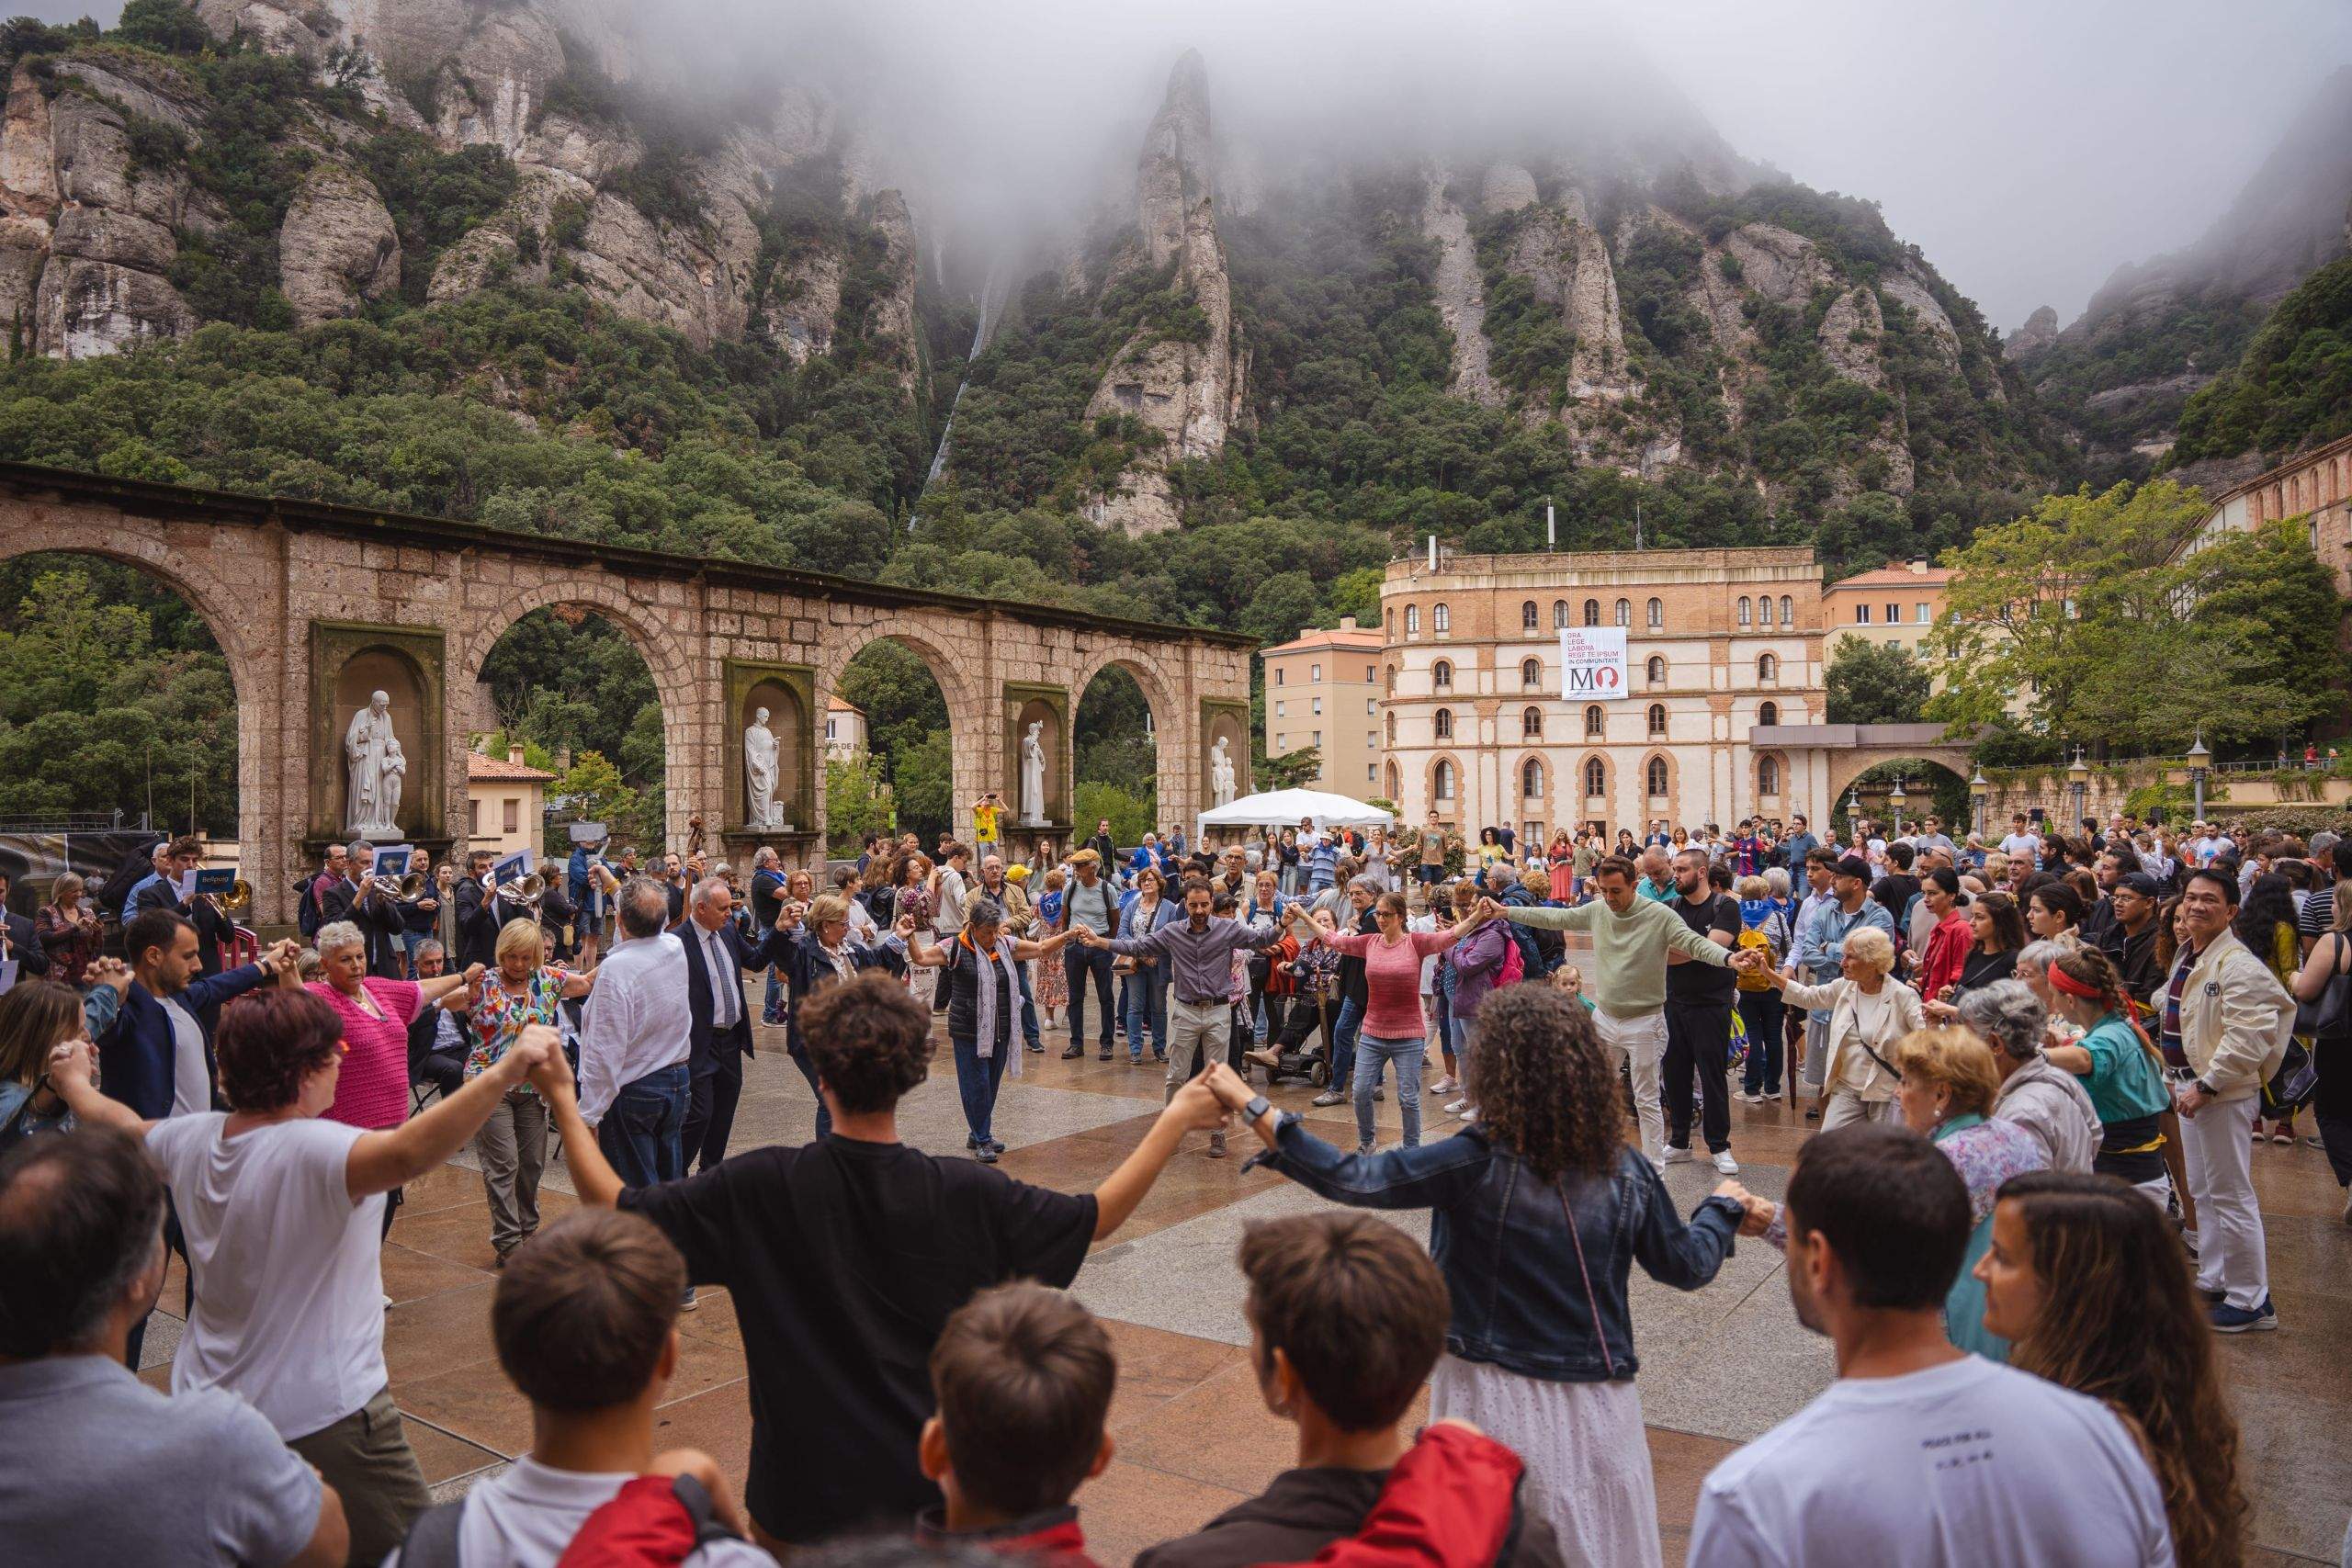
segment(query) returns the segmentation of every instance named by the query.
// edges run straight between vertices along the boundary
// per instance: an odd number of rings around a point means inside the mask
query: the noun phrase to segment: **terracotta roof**
[[[835,695],[829,698],[828,712],[843,712],[862,715],[863,710]]]
[[[1383,633],[1364,629],[1348,630],[1310,630],[1292,641],[1262,649],[1265,655],[1320,649],[1352,650],[1377,650],[1385,645]]]
[[[468,755],[469,779],[475,782],[552,782],[556,774],[524,764],[469,751]]]
[[[1925,588],[1941,588],[1947,584],[1954,574],[1950,569],[1931,566],[1923,570],[1914,571],[1905,567],[1891,567],[1873,570],[1826,584],[1823,590],[1825,593],[1851,589],[1910,586]]]

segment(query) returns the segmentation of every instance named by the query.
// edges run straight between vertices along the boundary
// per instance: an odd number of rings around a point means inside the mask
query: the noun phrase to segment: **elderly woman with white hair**
[[[1891,937],[1878,927],[1856,927],[1845,937],[1839,978],[1819,985],[1804,985],[1775,971],[1762,971],[1792,1008],[1828,1011],[1823,1082],[1827,1095],[1820,1126],[1824,1133],[1852,1122],[1895,1120],[1894,1100],[1902,1077],[1894,1065],[1894,1043],[1927,1025],[1917,993],[1891,976],[1895,956]]]
[[[502,927],[495,947],[496,968],[485,975],[467,1003],[469,1046],[462,1075],[468,1082],[493,1067],[534,1024],[561,1030],[560,1000],[585,996],[594,986],[594,969],[574,973],[548,964],[545,935],[538,922],[519,918]],[[511,1086],[483,1124],[475,1142],[492,1220],[492,1243],[501,1268],[513,1249],[535,1233],[538,1223],[537,1193],[546,1161],[548,1116],[547,1106],[527,1080]]]
[[[334,1009],[343,1028],[345,1049],[331,1105],[322,1113],[325,1118],[372,1132],[396,1127],[407,1119],[409,1108],[407,1029],[424,1006],[478,983],[484,970],[481,964],[425,981],[390,979],[368,974],[368,938],[356,923],[338,919],[321,927],[313,939],[323,979],[305,987]],[[401,1200],[401,1189],[392,1189],[384,1210],[384,1227],[387,1232]]]
[[[948,990],[947,1024],[968,1132],[967,1147],[983,1163],[994,1163],[1005,1147],[992,1136],[992,1110],[1008,1063],[1017,1077],[1023,1051],[1017,1038],[1021,994],[1015,965],[1056,955],[1076,930],[1069,927],[1040,942],[1014,939],[1004,929],[1003,907],[986,894],[966,903],[964,927],[943,945],[930,945],[910,919],[901,915],[895,929],[916,967],[940,970]]]
[[[2000,1081],[1989,1119],[2015,1122],[2031,1134],[2047,1157],[2049,1168],[2078,1174],[2089,1172],[2101,1142],[2101,1122],[2091,1098],[2076,1077],[2043,1055],[2050,1039],[2050,1011],[2032,986],[2012,978],[1965,993],[1956,1005],[1959,1022],[1990,1045]]]

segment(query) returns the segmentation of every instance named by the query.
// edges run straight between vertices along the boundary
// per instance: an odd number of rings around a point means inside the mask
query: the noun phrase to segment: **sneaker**
[[[695,1288],[691,1285],[685,1288],[681,1303],[681,1310],[691,1312],[698,1309]]]
[[[979,1163],[993,1164],[998,1162],[1000,1151],[996,1145],[991,1145],[982,1146],[975,1151],[975,1157]]]
[[[1026,1043],[1026,1050],[1032,1053],[1043,1054],[1044,1048],[1042,1043]]]
[[[1214,1159],[1224,1159],[1228,1157],[1226,1134],[1223,1130],[1212,1131],[1209,1146],[1205,1156]]]
[[[1081,1059],[1085,1055],[1083,1046],[1078,1043],[1074,1043],[1060,1053],[1060,1059],[1066,1060]]]
[[[1690,1162],[1693,1156],[1690,1150],[1686,1146],[1679,1146],[1670,1144],[1665,1146],[1661,1165],[1671,1165]]]
[[[1385,1089],[1376,1086],[1373,1092],[1372,1098],[1376,1102],[1385,1102]]]
[[[1479,1114],[1477,1106],[1465,1104],[1459,1113],[1459,1119],[1464,1122],[1476,1122]]]
[[[1446,1103],[1443,1108],[1447,1113],[1459,1113],[1468,1103],[1466,1098],[1453,1100]]]
[[[2282,1124],[2274,1129],[2270,1135],[2270,1141],[2275,1145],[2290,1145],[2295,1141],[2290,1126]]]
[[[2278,1317],[2273,1301],[2267,1294],[2262,1303],[2253,1309],[2233,1307],[2224,1303],[2214,1305],[2208,1315],[2216,1332],[2234,1334],[2254,1331],[2272,1331],[2278,1327]]]
[[[1358,1156],[1368,1157],[1375,1152],[1375,1144],[1368,1141],[1360,1143],[1357,1146],[1355,1152]]]
[[[1714,1168],[1721,1174],[1727,1176],[1737,1175],[1739,1168],[1738,1163],[1727,1149],[1714,1153],[1713,1162]]]
[[[1099,1052],[1097,1059],[1101,1062],[1109,1062],[1113,1060],[1114,1053],[1107,1048]]]
[[[1337,1105],[1342,1102],[1345,1097],[1337,1089],[1327,1089],[1316,1095],[1310,1103],[1317,1107],[1325,1107]]]
[[[1818,1106],[1807,1108],[1804,1113],[1804,1120],[1807,1122],[1818,1122],[1821,1113]]]
[[[976,1135],[967,1134],[966,1147],[967,1152],[977,1150],[979,1145],[979,1141]]]
[[[390,1309],[394,1303],[390,1295],[386,1293],[381,1296],[382,1307],[386,1310]]]
[[[1006,1146],[1001,1141],[991,1138],[989,1142],[989,1146],[1001,1156],[1005,1150]]]
[[[1432,1096],[1441,1096],[1454,1092],[1461,1088],[1460,1080],[1453,1075],[1448,1074],[1441,1077],[1428,1087]]]

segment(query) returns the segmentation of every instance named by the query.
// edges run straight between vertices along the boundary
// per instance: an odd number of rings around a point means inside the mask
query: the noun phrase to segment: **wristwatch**
[[[2199,1092],[2209,1099],[2218,1098],[2215,1089],[2202,1078],[2199,1077],[2193,1083],[2193,1088]]]
[[[1245,1124],[1254,1124],[1266,1115],[1272,1108],[1269,1100],[1261,1093],[1252,1097],[1241,1110]]]

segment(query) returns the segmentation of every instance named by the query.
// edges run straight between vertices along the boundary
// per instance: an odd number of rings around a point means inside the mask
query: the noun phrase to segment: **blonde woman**
[[[1804,985],[1773,970],[1750,970],[1766,976],[1790,1007],[1829,1011],[1823,1081],[1827,1096],[1820,1128],[1825,1132],[1857,1120],[1891,1120],[1901,1078],[1892,1049],[1897,1041],[1927,1025],[1917,992],[1892,976],[1894,956],[1891,937],[1876,927],[1858,927],[1845,936],[1839,978],[1819,985]]]
[[[470,1046],[463,1075],[469,1082],[494,1066],[530,1025],[560,1029],[560,1000],[586,995],[594,984],[594,970],[574,974],[547,964],[544,932],[536,920],[515,919],[502,928],[495,947],[496,967],[483,975],[480,995],[469,1009]],[[546,1161],[548,1111],[537,1092],[526,1080],[510,1087],[480,1129],[475,1143],[492,1216],[492,1242],[501,1268],[513,1249],[535,1232],[538,1223],[537,1193]]]

